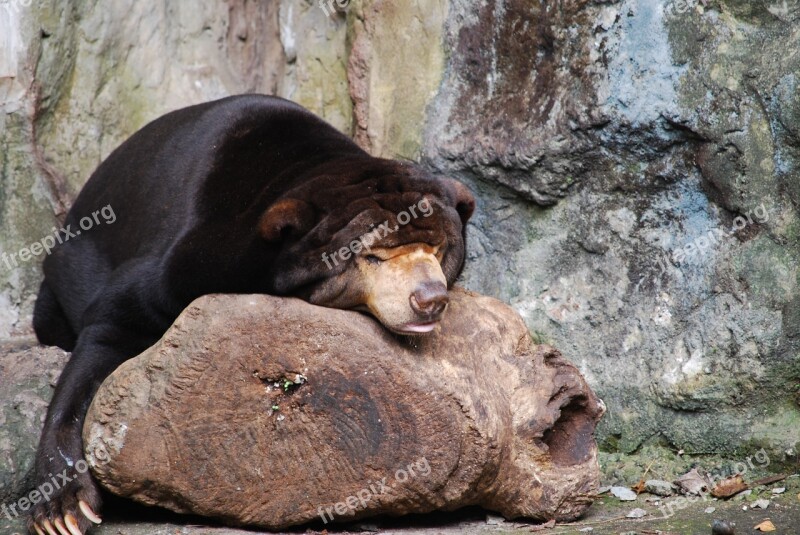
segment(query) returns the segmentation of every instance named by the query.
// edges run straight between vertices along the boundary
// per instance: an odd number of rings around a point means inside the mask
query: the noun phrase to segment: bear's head
[[[394,333],[409,335],[429,333],[442,317],[448,304],[447,292],[462,270],[465,257],[466,224],[475,208],[475,199],[464,185],[453,179],[432,177],[414,164],[370,158],[360,162],[347,161],[327,165],[324,171],[271,203],[260,218],[258,228],[261,238],[279,247],[271,278],[276,293],[301,297],[314,304],[335,308],[367,311]]]

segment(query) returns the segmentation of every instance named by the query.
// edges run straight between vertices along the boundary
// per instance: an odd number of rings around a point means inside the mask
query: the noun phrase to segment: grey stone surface
[[[708,534],[713,520],[735,522],[738,534],[744,527],[753,527],[768,516],[777,527],[776,533],[791,533],[800,518],[800,507],[795,496],[785,495],[767,511],[742,507],[742,503],[735,500],[715,502],[713,514],[706,512],[709,502],[702,500],[687,501],[684,497],[670,498],[658,503],[643,503],[638,505],[648,513],[643,518],[629,519],[624,517],[633,509],[631,502],[621,502],[611,497],[593,505],[586,516],[576,523],[558,524],[553,528],[539,531],[551,535],[575,535],[581,533],[596,535],[618,535],[622,533]],[[326,527],[329,533],[349,534],[370,532],[391,535],[439,535],[528,534],[541,524],[503,521],[480,511],[471,510],[452,514],[411,518],[389,519],[385,518],[332,528],[321,524],[303,530],[296,530],[288,533],[322,534]],[[200,518],[172,516],[159,517],[156,511],[149,512],[149,517],[156,517],[157,521],[143,519],[149,510],[140,510],[122,515],[111,515],[97,528],[92,531],[92,535],[242,535],[261,532],[206,526]],[[21,533],[22,523],[6,521],[0,517],[0,533],[11,535]]]
[[[59,349],[39,346],[34,340],[21,340],[14,344],[0,345],[0,504],[4,504],[33,487],[32,474],[34,454],[54,385],[68,354]]]
[[[665,497],[674,494],[675,488],[670,482],[661,480],[654,480],[653,479],[645,481],[645,486],[644,488],[645,492],[659,496]]]
[[[258,90],[292,97],[327,118],[379,155],[413,158],[468,182],[479,197],[464,285],[512,303],[537,337],[560,348],[581,370],[610,409],[598,433],[603,449],[631,453],[651,444],[692,453],[723,453],[736,459],[765,446],[773,467],[794,466],[800,446],[800,293],[798,289],[800,173],[798,9],[794,2],[616,0],[607,2],[568,1],[552,9],[524,0],[431,0],[406,4],[387,0],[354,0],[345,12],[327,13],[311,0],[159,2],[118,1],[106,3],[9,0],[0,4],[0,251],[12,254],[50,234],[93,167],[130,133],[167,110],[233,93]],[[30,316],[42,257],[8,267],[0,257],[0,338],[30,334]]]
[[[555,10],[521,0],[488,3],[452,2],[445,35],[449,61],[442,87],[428,109],[423,157],[431,166],[471,182],[481,202],[474,222],[465,285],[507,300],[523,314],[531,330],[572,357],[610,407],[599,433],[605,449],[632,453],[647,443],[695,453],[723,452],[731,455],[766,446],[773,461],[794,463],[800,442],[798,316],[797,130],[792,119],[800,109],[796,87],[798,10],[774,13],[768,5],[733,2],[689,3],[687,10],[652,0],[593,3],[572,1]]]
[[[610,488],[610,493],[617,498],[622,501],[634,501],[637,499],[637,495],[634,491],[627,487],[614,486]]]
[[[185,525],[178,522],[138,522],[125,519],[124,520],[105,523],[91,530],[92,535],[243,535],[252,534],[253,531],[216,527],[210,527],[198,525]],[[18,518],[11,520],[0,518],[0,530],[5,535],[24,535],[28,532],[24,528],[24,521]]]

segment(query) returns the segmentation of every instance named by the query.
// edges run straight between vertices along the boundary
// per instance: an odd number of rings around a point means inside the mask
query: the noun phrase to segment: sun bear
[[[36,458],[36,486],[64,473],[67,477],[48,501],[34,505],[28,527],[35,533],[84,533],[98,517],[102,497],[87,470],[75,471],[76,464],[83,463],[81,432],[87,407],[102,381],[123,362],[155,343],[192,299],[208,293],[258,293],[297,297],[321,306],[365,311],[398,335],[423,335],[433,330],[448,305],[447,291],[463,269],[467,224],[476,204],[468,188],[451,178],[435,178],[414,163],[372,157],[339,131],[297,104],[276,97],[243,95],[185,108],[160,117],[133,135],[98,166],[71,207],[63,226],[69,233],[44,261],[44,276],[34,310],[34,329],[42,344],[55,345],[73,353],[58,381],[47,415]],[[85,226],[85,218],[103,209],[115,215],[109,224]]]

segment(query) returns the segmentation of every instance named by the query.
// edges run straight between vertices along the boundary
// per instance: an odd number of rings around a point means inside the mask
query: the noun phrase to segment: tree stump
[[[600,478],[593,431],[605,408],[576,369],[551,347],[534,345],[521,318],[502,302],[457,289],[451,292],[451,302],[442,324],[429,337],[401,338],[391,334],[373,319],[359,313],[315,307],[300,300],[258,295],[215,295],[202,297],[189,306],[157,344],[120,367],[103,384],[90,407],[83,433],[87,459],[97,479],[112,493],[175,511],[215,517],[228,524],[279,529],[312,521],[347,521],[380,514],[399,515],[479,505],[511,518],[572,520],[590,506]]]

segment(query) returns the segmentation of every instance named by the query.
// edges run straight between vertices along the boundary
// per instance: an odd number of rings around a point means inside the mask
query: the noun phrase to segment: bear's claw
[[[32,515],[29,520],[29,533],[37,535],[84,535],[93,524],[100,524],[102,520],[95,512],[89,501],[77,498],[73,493],[66,497],[62,495],[59,499],[52,500],[48,503],[42,504]],[[86,487],[74,493],[87,493],[91,496],[89,489]]]
[[[48,535],[58,535],[54,529],[52,525],[48,519],[45,519],[42,524]],[[38,524],[34,524],[35,528]]]
[[[79,508],[85,517],[93,523],[98,525],[103,521],[92,509],[88,503],[83,500],[79,500]]]
[[[60,535],[71,535],[67,530],[61,518],[62,517],[57,517],[54,521],[55,526],[58,531]]]
[[[70,514],[66,514],[64,518],[64,522],[68,530],[71,535],[84,535],[80,529],[74,516]]]
[[[48,519],[44,519],[41,523],[33,522],[32,527],[37,535],[84,535],[84,532],[79,525],[78,520],[72,514],[66,514],[63,519],[59,516],[51,523]],[[99,524],[101,520],[94,512],[89,505],[80,500],[79,507],[86,518],[95,524]]]

